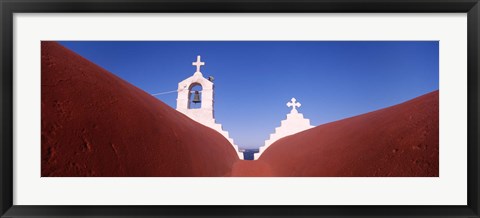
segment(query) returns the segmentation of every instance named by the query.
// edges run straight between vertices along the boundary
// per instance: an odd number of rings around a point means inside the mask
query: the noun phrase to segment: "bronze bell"
[[[195,91],[193,101],[192,102],[196,104],[196,103],[200,103],[201,102],[200,98],[199,91]]]

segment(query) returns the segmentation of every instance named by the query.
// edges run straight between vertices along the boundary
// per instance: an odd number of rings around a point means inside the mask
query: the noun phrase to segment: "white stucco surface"
[[[313,127],[310,123],[309,119],[304,118],[303,114],[299,113],[296,108],[302,106],[298,101],[297,103],[295,98],[291,98],[291,102],[286,103],[288,107],[292,107],[292,109],[285,120],[282,120],[280,126],[276,128],[274,133],[270,134],[270,139],[266,140],[263,146],[259,148],[259,152],[254,154],[254,159],[257,160],[263,153],[272,144],[276,141],[284,137],[303,131],[309,129]]]
[[[243,159],[243,153],[239,151],[238,146],[234,144],[233,139],[229,137],[229,133],[223,129],[221,124],[216,123],[214,116],[214,86],[213,82],[203,77],[203,75],[200,71],[201,66],[205,65],[205,63],[200,61],[200,56],[198,56],[197,61],[192,63],[193,66],[196,66],[196,71],[194,75],[182,81],[178,84],[178,88],[177,105],[176,109],[180,112],[186,115],[192,119],[202,124],[215,130],[224,136],[228,140],[235,150],[240,159]],[[202,88],[201,92],[201,104],[200,108],[191,108],[191,98],[191,88],[199,84]]]

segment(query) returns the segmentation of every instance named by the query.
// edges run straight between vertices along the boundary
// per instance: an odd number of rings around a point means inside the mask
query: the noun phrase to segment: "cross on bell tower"
[[[200,68],[200,67],[205,65],[205,62],[201,62],[201,56],[199,55],[198,54],[196,62],[192,62],[192,65],[195,66],[196,66],[196,72],[194,73],[201,73]]]
[[[287,103],[287,107],[292,107],[291,113],[298,113],[298,110],[297,112],[296,107],[300,107],[302,105],[298,102],[297,102],[295,98],[293,98],[290,100],[292,101]]]

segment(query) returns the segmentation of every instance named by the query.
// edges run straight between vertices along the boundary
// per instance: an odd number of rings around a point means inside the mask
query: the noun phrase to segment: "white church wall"
[[[254,154],[254,159],[257,160],[263,153],[272,144],[276,141],[284,137],[303,131],[314,127],[310,124],[310,120],[304,118],[303,114],[299,113],[295,108],[302,106],[298,101],[297,103],[295,97],[290,100],[292,101],[287,103],[287,106],[292,108],[286,119],[281,121],[280,127],[275,128],[275,132],[271,134],[269,139],[265,141],[264,146],[259,148],[259,152]]]
[[[215,130],[224,136],[230,143],[237,153],[238,157],[243,160],[243,153],[239,151],[238,145],[235,145],[233,139],[229,137],[229,133],[223,129],[221,124],[216,123],[214,116],[214,106],[213,108],[214,100],[214,86],[213,82],[203,77],[203,75],[200,71],[200,67],[206,64],[200,61],[200,56],[197,56],[197,61],[191,64],[197,67],[197,69],[194,75],[182,81],[178,84],[177,109],[180,112],[186,115],[192,119],[206,126]],[[190,105],[191,104],[190,100],[191,88],[198,84],[203,88],[199,92],[201,95],[201,108],[191,108]]]

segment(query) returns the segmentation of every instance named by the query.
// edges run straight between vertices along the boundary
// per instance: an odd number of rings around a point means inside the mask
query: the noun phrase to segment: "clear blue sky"
[[[192,64],[198,54],[206,64],[201,71],[205,77],[211,75],[215,77],[215,117],[240,147],[251,148],[262,146],[264,142],[291,110],[284,105],[294,96],[302,105],[299,110],[315,126],[394,105],[438,89],[439,85],[439,41],[257,41],[114,41],[65,41],[60,43],[100,66],[149,93],[155,93],[176,90],[179,82],[194,74],[195,68]],[[156,97],[172,107],[176,107],[176,92]]]

